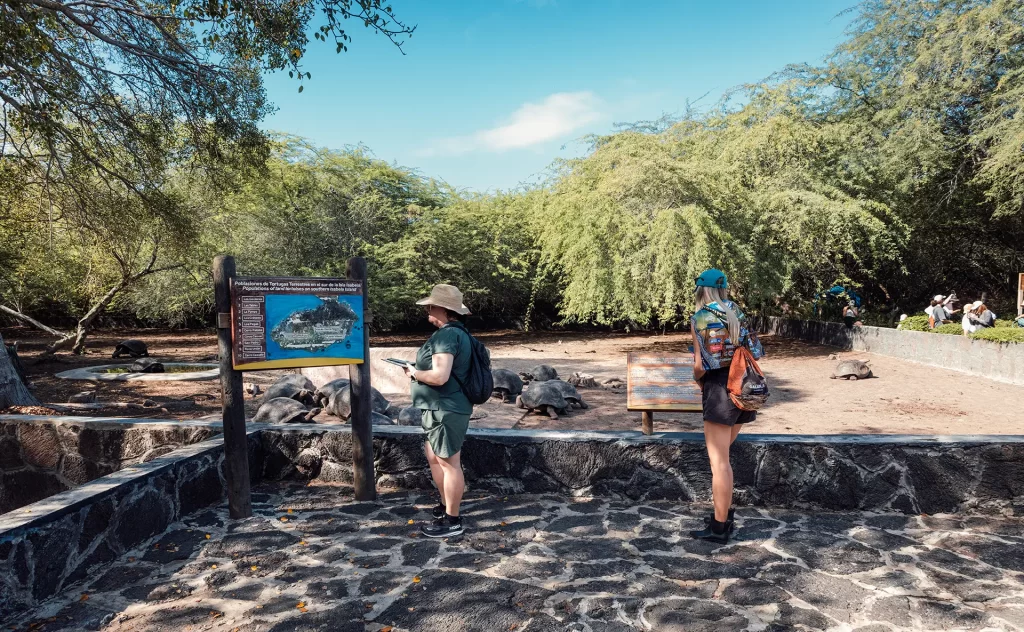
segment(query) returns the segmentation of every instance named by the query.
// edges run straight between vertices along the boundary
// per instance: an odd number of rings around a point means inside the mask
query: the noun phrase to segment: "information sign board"
[[[693,377],[693,355],[669,355],[642,353],[629,353],[627,357],[627,409],[634,411],[657,411],[702,412],[701,392]]]
[[[358,364],[364,363],[364,300],[361,281],[327,278],[239,277],[231,280],[231,327],[234,369],[251,370]]]
[[[1024,315],[1024,273],[1019,273],[1018,300],[1018,317]]]

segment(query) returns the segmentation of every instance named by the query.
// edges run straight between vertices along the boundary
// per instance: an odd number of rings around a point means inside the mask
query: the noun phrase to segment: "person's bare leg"
[[[425,444],[425,453],[431,472],[433,480],[441,499],[442,504],[445,502],[444,482],[445,481],[444,474],[439,458],[435,455],[428,441]]]
[[[443,471],[444,489],[444,498],[447,515],[455,517],[459,517],[459,510],[465,487],[463,471],[461,465],[461,451],[447,458],[437,457],[439,464]]]
[[[723,523],[727,521],[728,511],[732,504],[733,488],[733,474],[729,457],[729,449],[733,432],[731,427],[706,421],[704,427],[706,444],[712,472],[712,492],[715,516],[715,520]]]
[[[743,424],[736,424],[731,427],[731,436],[730,445],[732,445],[735,441],[742,428]]]

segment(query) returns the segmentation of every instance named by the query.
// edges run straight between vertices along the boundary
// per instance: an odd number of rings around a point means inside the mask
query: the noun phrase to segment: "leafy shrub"
[[[911,331],[920,331],[922,332],[929,331],[929,317],[924,314],[911,316],[902,322],[900,329]]]
[[[948,323],[939,326],[931,330],[932,333],[952,335],[963,335],[963,326],[959,323]]]
[[[971,335],[972,339],[986,340],[1004,343],[1024,343],[1024,329],[1018,328],[998,327],[1000,328],[990,328],[979,331]]]

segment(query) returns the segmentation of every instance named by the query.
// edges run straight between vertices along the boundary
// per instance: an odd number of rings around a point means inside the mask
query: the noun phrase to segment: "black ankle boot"
[[[731,536],[735,528],[735,517],[734,519],[735,509],[731,507],[728,511],[726,523],[728,532]],[[714,512],[711,516],[704,519],[705,525],[708,525],[714,518]]]
[[[711,517],[707,525],[703,530],[690,532],[691,537],[721,544],[728,544],[729,534],[729,522],[720,522]]]

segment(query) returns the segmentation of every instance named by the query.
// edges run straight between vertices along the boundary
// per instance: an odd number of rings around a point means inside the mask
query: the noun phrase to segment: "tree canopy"
[[[475,312],[494,325],[534,327],[556,324],[644,327],[684,325],[691,309],[693,280],[705,266],[722,267],[747,311],[812,315],[816,296],[837,283],[863,294],[867,321],[923,308],[928,296],[953,290],[1007,312],[1016,275],[1024,266],[1024,5],[1020,0],[869,0],[859,5],[846,39],[822,64],[790,66],[761,82],[739,87],[714,107],[592,138],[592,150],[580,158],[554,164],[549,179],[538,187],[484,195],[466,194],[411,170],[376,159],[366,147],[326,150],[305,139],[259,135],[254,125],[266,107],[257,69],[288,68],[299,82],[310,78],[299,68],[307,31],[344,49],[344,15],[399,42],[412,32],[377,2],[326,0],[298,5],[189,4],[127,9],[130,5],[84,2],[52,7],[44,1],[1,2],[0,39],[26,71],[37,58],[46,70],[20,84],[16,68],[1,67],[0,90],[21,104],[68,98],[54,119],[35,104],[27,116],[4,99],[6,147],[0,165],[0,276],[0,303],[62,324],[73,322],[125,278],[135,278],[110,304],[108,319],[181,326],[211,322],[209,261],[218,252],[235,253],[242,274],[341,275],[346,257],[359,253],[369,259],[376,328],[406,327],[420,317],[412,302],[436,282],[459,284]],[[74,19],[84,10],[102,16],[93,28],[123,34],[135,28],[151,39],[173,34],[152,58],[87,33]],[[120,61],[95,72],[76,63],[109,54]],[[177,67],[175,88],[154,88],[147,82]],[[189,64],[209,64],[213,71],[197,81]],[[83,116],[77,106],[97,100],[103,106]],[[121,129],[101,139],[88,130]],[[306,30],[320,16],[328,30]],[[196,110],[185,112],[182,89]],[[44,55],[53,38],[62,48]],[[137,219],[115,225],[124,212]],[[148,267],[166,272],[136,276]],[[59,33],[78,33],[66,43]]]

